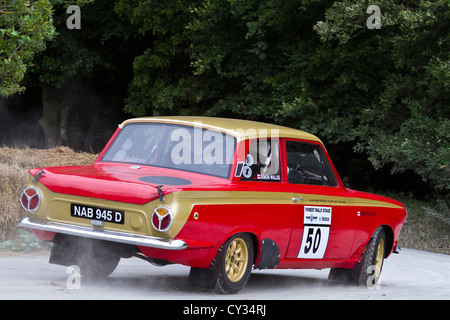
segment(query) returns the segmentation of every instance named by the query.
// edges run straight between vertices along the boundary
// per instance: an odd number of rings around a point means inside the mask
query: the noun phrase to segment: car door
[[[286,154],[287,183],[292,194],[292,199],[294,206],[291,235],[288,249],[286,253],[286,258],[303,259],[343,259],[347,258],[353,242],[354,232],[351,221],[354,216],[356,210],[352,196],[340,183],[324,149],[319,143],[288,139],[285,146]]]

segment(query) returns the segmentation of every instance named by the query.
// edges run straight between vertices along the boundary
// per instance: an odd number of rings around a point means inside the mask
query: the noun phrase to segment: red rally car
[[[18,225],[31,229],[39,239],[53,242],[49,263],[79,266],[84,277],[105,277],[112,273],[121,258],[139,257],[159,265],[174,263],[190,266],[189,281],[195,285],[215,289],[221,293],[236,293],[246,286],[252,269],[293,268],[331,268],[330,277],[361,285],[373,285],[379,279],[384,259],[397,250],[399,233],[406,218],[406,208],[395,200],[346,188],[339,177],[322,142],[314,135],[295,129],[250,121],[203,117],[150,117],[131,119],[123,122],[93,164],[88,166],[55,167],[30,169],[29,184],[21,196],[21,204],[28,214]]]

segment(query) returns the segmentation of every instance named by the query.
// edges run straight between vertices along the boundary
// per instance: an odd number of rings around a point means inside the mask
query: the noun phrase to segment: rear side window
[[[331,186],[333,187],[338,185],[337,180],[325,155],[323,150],[320,145],[306,143],[295,141],[286,141],[286,147],[288,179],[289,183],[297,184],[314,185]]]
[[[249,151],[246,157],[245,163],[239,163],[237,167],[236,174],[240,176],[242,181],[258,181],[281,182],[279,147],[279,139],[255,139],[250,141]]]

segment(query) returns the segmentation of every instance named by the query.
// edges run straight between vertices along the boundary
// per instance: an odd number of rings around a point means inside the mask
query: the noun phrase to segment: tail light
[[[159,231],[167,231],[171,226],[173,222],[173,215],[171,211],[168,208],[164,207],[158,207],[153,211],[151,219],[152,223],[152,224],[155,229]]]
[[[32,212],[38,209],[40,205],[42,197],[41,194],[37,188],[32,187],[28,187],[22,192],[21,197],[21,204],[24,209],[30,212]]]

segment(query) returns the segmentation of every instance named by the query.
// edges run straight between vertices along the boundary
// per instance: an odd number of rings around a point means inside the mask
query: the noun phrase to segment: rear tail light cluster
[[[152,224],[155,229],[159,231],[167,231],[171,226],[173,222],[173,215],[171,211],[168,208],[164,207],[158,207],[153,211],[151,219],[152,223]]]
[[[37,188],[32,187],[28,187],[22,192],[21,199],[21,204],[24,209],[30,212],[32,212],[38,209],[40,205],[42,198],[41,194]]]

